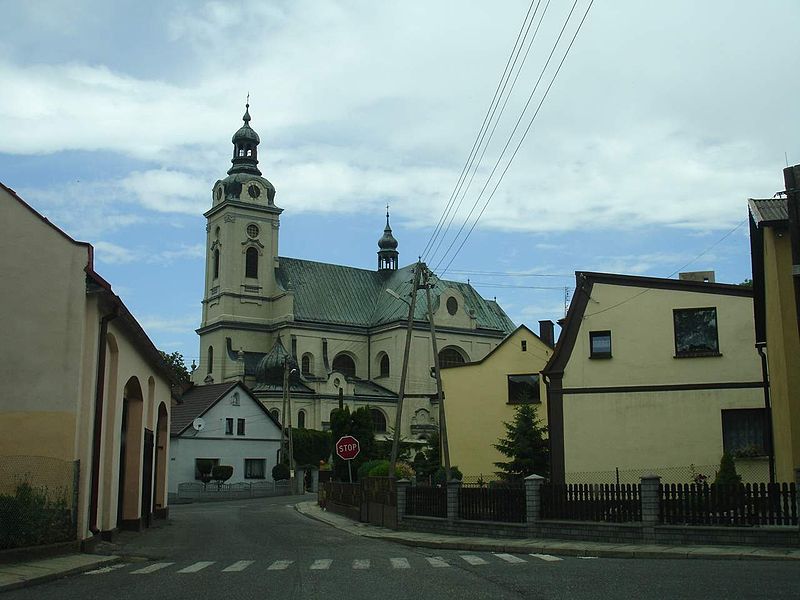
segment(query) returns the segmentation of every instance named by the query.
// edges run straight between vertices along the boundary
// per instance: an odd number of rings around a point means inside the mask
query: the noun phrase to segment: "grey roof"
[[[376,271],[299,259],[280,257],[276,277],[282,288],[294,291],[294,317],[296,321],[369,327],[404,319],[407,315],[407,306],[386,292],[389,288],[402,297],[409,297],[413,277],[413,264],[394,271]],[[438,297],[444,288],[454,288],[463,295],[466,309],[474,315],[479,329],[508,333],[514,329],[514,324],[496,302],[484,300],[470,284],[440,279],[432,290],[432,300],[435,308],[438,304]],[[419,294],[414,315],[416,320],[427,320],[427,305],[425,295]]]
[[[771,198],[769,199],[749,199],[748,202],[750,212],[756,225],[779,223],[788,221],[788,203],[786,198]]]
[[[194,386],[184,393],[180,404],[173,405],[171,412],[170,434],[176,436],[183,432],[195,419],[203,414],[239,382],[230,382],[217,384]]]

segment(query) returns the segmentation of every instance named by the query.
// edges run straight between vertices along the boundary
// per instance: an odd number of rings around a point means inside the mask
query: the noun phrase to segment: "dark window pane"
[[[241,418],[237,420],[237,435],[245,435],[245,419]]]
[[[382,411],[375,409],[371,409],[371,414],[373,422],[374,430],[377,433],[382,433],[387,431],[386,419]]]
[[[767,454],[765,440],[765,411],[762,407],[755,409],[731,409],[722,411],[723,443],[724,451],[734,456],[762,456]]]
[[[233,427],[234,419],[232,418],[226,418],[225,430],[225,434],[228,435],[233,435]]]
[[[674,311],[675,346],[677,355],[709,354],[718,353],[717,317],[715,308],[700,308],[698,309],[680,309]]]
[[[439,353],[439,364],[441,368],[464,364],[466,363],[465,359],[459,351],[453,348],[446,348]]]
[[[343,354],[338,354],[333,361],[333,370],[337,371],[349,377],[355,377],[356,373],[356,369],[354,361],[349,355]]]
[[[380,361],[380,377],[388,377],[390,373],[390,363],[388,355],[384,354]]]
[[[508,375],[508,403],[513,404],[536,403],[540,402],[539,374],[527,374],[525,375]]]
[[[245,479],[265,479],[265,459],[245,459]]]
[[[597,358],[607,358],[611,357],[611,331],[599,331],[597,332],[590,332],[590,356]]]
[[[258,278],[258,250],[252,247],[247,249],[246,254],[246,271],[245,275],[249,278]]]

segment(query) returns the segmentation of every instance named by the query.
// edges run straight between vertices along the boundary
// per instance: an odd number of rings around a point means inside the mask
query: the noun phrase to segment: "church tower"
[[[276,189],[262,174],[258,167],[259,135],[250,126],[249,102],[243,117],[243,124],[232,137],[233,155],[227,177],[214,183],[212,194],[212,208],[205,213],[207,238],[205,285],[201,326],[198,332],[201,338],[200,380],[221,382],[226,374],[221,372],[228,337],[234,337],[237,349],[248,340],[237,332],[262,330],[272,319],[272,303],[278,292],[274,271],[277,265],[279,217],[283,210],[274,204]]]
[[[398,262],[399,252],[397,251],[398,241],[394,238],[389,222],[389,211],[387,205],[386,220],[386,225],[383,236],[379,239],[378,244],[379,249],[378,254],[378,271],[396,271],[398,268]]]

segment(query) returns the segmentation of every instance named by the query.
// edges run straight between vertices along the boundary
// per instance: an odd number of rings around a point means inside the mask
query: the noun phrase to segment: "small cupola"
[[[389,208],[387,205],[386,220],[386,224],[383,235],[378,242],[379,249],[378,254],[378,271],[392,271],[397,270],[399,253],[397,250],[398,242],[394,237],[389,222]]]
[[[299,379],[299,372],[296,361],[286,350],[279,334],[272,348],[259,362],[256,367],[255,377],[257,383],[264,383],[276,385],[282,385],[285,365],[288,361],[288,367],[290,371],[290,381],[295,382]]]
[[[257,148],[260,142],[260,138],[256,131],[251,128],[249,124],[251,120],[249,113],[249,101],[243,116],[243,124],[232,137],[232,141],[234,148],[232,161],[232,166],[228,171],[229,175],[237,173],[247,173],[260,176],[262,172],[258,169]]]

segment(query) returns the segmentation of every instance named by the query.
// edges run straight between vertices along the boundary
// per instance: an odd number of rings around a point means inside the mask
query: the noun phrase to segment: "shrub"
[[[721,458],[719,471],[717,473],[714,483],[720,485],[724,485],[737,484],[741,483],[741,476],[736,471],[735,464],[730,454],[724,453]]]
[[[225,465],[216,465],[212,468],[211,475],[211,479],[217,483],[218,487],[222,485],[226,481],[232,477],[234,470],[233,466]]]
[[[373,469],[382,464],[385,463],[387,472],[388,472],[388,461],[380,459],[376,459],[374,460],[370,460],[363,463],[359,467],[356,473],[357,477],[359,480],[365,477],[370,476]]]
[[[274,466],[272,470],[272,477],[274,481],[287,480],[290,478],[290,472],[289,468],[286,464],[280,463]]]
[[[444,467],[440,467],[433,475],[433,483],[436,484],[441,485],[446,483],[445,471]],[[457,466],[453,465],[450,469],[451,479],[460,481],[463,479],[463,475]]]
[[[384,477],[388,476],[389,472],[389,461],[385,460],[379,461],[371,461],[369,462],[377,463],[369,470],[368,475],[373,477],[377,476]],[[395,466],[395,477],[398,479],[407,479],[414,475],[414,470],[411,465],[405,462],[398,461]]]
[[[15,495],[0,495],[0,549],[14,548],[56,543],[75,539],[76,530],[72,524],[71,514],[64,495],[49,494],[47,490],[33,489],[27,482],[17,486]]]

